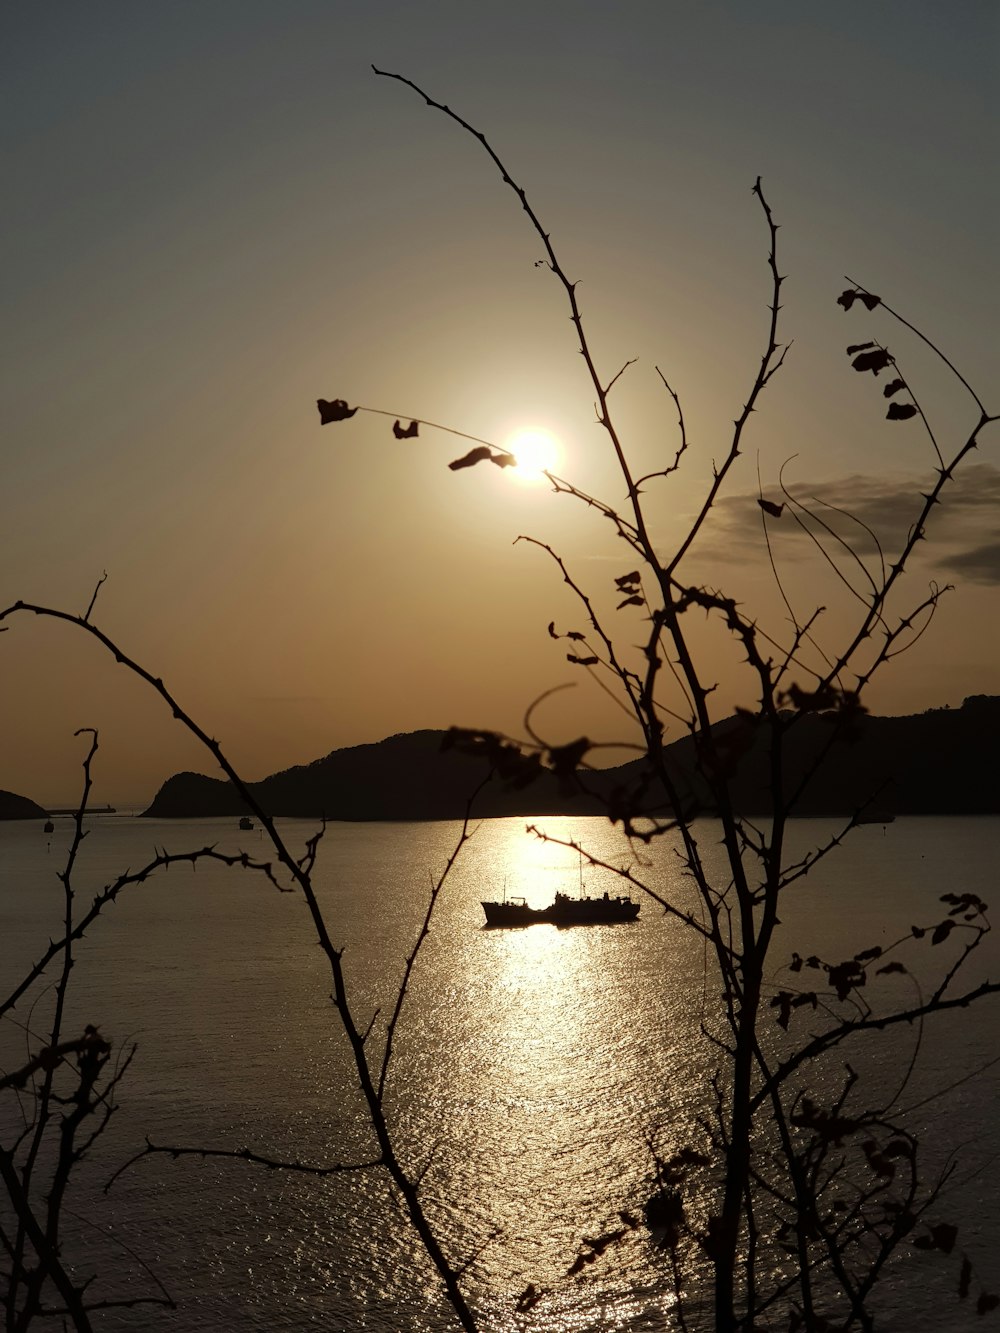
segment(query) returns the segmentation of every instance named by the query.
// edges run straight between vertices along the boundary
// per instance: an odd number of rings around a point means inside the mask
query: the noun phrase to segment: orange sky
[[[369,63],[407,74],[484,130],[533,201],[574,279],[605,378],[635,357],[614,398],[628,447],[651,465],[676,449],[676,415],[653,370],[658,364],[681,395],[693,447],[683,473],[650,500],[655,534],[666,548],[695,509],[754,375],[766,328],[767,232],[750,189],[759,173],[779,223],[788,362],[756,414],[730,498],[689,576],[736,592],[780,623],[781,607],[750,528],[758,459],[767,494],[783,461],[799,490],[848,501],[897,536],[935,463],[925,435],[884,421],[878,383],[850,371],[845,344],[885,336],[935,415],[945,453],[976,416],[914,341],[835,305],[845,271],[866,283],[936,339],[988,401],[995,384],[997,263],[994,5],[728,3],[607,5],[332,4],[301,0],[83,6],[67,2],[8,9],[3,19],[4,241],[13,311],[1,370],[5,428],[0,497],[0,606],[20,598],[82,612],[105,570],[94,620],[171,687],[252,779],[341,747],[424,726],[483,725],[519,732],[525,707],[547,688],[576,681],[538,716],[550,734],[628,738],[627,726],[545,632],[580,620],[556,572],[537,549],[511,543],[522,531],[551,542],[605,601],[631,562],[606,522],[492,467],[448,472],[462,443],[429,432],[398,442],[378,415],[320,428],[314,400],[335,397],[447,424],[501,444],[518,426],[544,425],[563,440],[562,471],[584,488],[619,500],[560,288],[542,267],[540,244],[479,146],[402,86],[374,77]],[[95,800],[141,806],[174,770],[211,768],[148,692],[69,628],[18,618],[0,638],[0,785],[48,804],[72,800],[79,785],[80,725],[101,729]],[[917,601],[930,577],[957,584],[929,635],[877,682],[868,704],[879,712],[913,711],[1000,689],[997,429],[993,428],[909,585]],[[849,613],[833,582],[786,536],[778,554],[796,596],[828,605],[831,635]],[[719,714],[753,695],[711,637],[703,648],[717,664]]]

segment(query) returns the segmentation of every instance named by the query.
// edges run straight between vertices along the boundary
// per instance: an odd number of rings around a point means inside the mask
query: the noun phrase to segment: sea
[[[331,975],[302,900],[254,871],[204,860],[173,865],[121,890],[75,950],[66,1031],[93,1024],[113,1043],[116,1061],[135,1051],[116,1089],[114,1114],[77,1169],[66,1202],[62,1255],[77,1277],[93,1274],[94,1301],[143,1301],[169,1294],[174,1310],[146,1303],[95,1312],[94,1329],[190,1333],[325,1329],[433,1333],[457,1326],[426,1258],[378,1169],[322,1176],[262,1166],[234,1156],[146,1155],[121,1171],[147,1145],[254,1153],[274,1161],[322,1167],[368,1161],[374,1148],[348,1047],[331,1000]],[[587,1242],[639,1216],[652,1188],[654,1157],[703,1148],[721,1056],[701,1035],[720,1003],[699,939],[645,895],[635,924],[484,930],[481,900],[519,894],[538,907],[580,886],[579,844],[610,866],[626,866],[663,896],[695,904],[676,840],[632,847],[602,818],[539,817],[479,822],[444,885],[408,982],[384,1099],[402,1158],[421,1178],[426,1209],[487,1333],[589,1333],[679,1330],[669,1257],[639,1225],[571,1273]],[[980,1290],[999,1291],[1000,996],[855,1041],[826,1066],[830,1090],[843,1084],[848,1063],[922,1140],[929,1172],[951,1172],[929,1219],[959,1226],[952,1255],[903,1246],[881,1281],[878,1328],[894,1333],[987,1328],[973,1308]],[[910,1003],[959,957],[970,932],[929,943],[953,893],[996,899],[1000,817],[909,818],[854,829],[843,845],[787,890],[767,976],[773,992],[804,984],[789,968],[795,953],[833,963],[897,941],[908,973],[874,978],[866,998],[873,1008]],[[319,844],[313,876],[332,939],[342,950],[351,1007],[376,1059],[435,884],[457,843],[459,823],[330,823]],[[0,978],[5,997],[60,930],[71,819],[59,818],[50,836],[34,821],[0,823]],[[78,914],[124,870],[139,871],[163,849],[179,854],[208,846],[265,861],[272,854],[262,831],[239,832],[235,820],[159,821],[121,815],[92,817],[71,878]],[[0,1025],[0,1065],[17,1069],[43,1041],[54,998],[54,973],[33,988]],[[790,829],[792,860],[828,843],[839,827],[833,820],[801,820]],[[1000,952],[989,935],[968,962],[963,990],[1000,975]],[[684,1280],[692,1331],[709,1328],[709,1291],[696,1272]],[[695,827],[706,864],[723,875],[718,827],[706,820]],[[284,819],[280,831],[295,855],[303,855],[316,824]],[[0,1116],[7,1143],[31,1105],[6,1093]],[[622,892],[612,871],[586,866],[585,892]],[[791,1037],[814,1031],[823,1016],[807,1006],[791,1014]],[[962,1256],[974,1265],[970,1296],[957,1297]],[[775,1009],[767,1015],[768,1041],[782,1042]],[[540,1297],[528,1310],[516,1306],[529,1284]]]

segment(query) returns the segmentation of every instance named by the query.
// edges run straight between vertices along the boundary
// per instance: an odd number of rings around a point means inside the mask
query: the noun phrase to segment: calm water
[[[140,1309],[101,1317],[102,1330],[436,1330],[452,1327],[427,1266],[375,1173],[319,1180],[228,1161],[146,1159],[102,1194],[110,1173],[150,1138],[161,1144],[241,1148],[316,1164],[363,1159],[372,1150],[356,1082],[329,1000],[330,977],[299,900],[244,872],[203,865],[172,870],[123,893],[81,946],[73,983],[73,1021],[95,1023],[118,1044],[138,1043],[114,1118],[70,1200],[79,1233],[66,1244],[103,1275],[109,1297],[153,1294],[140,1255],[180,1304],[176,1313]],[[425,1189],[439,1234],[458,1263],[480,1250],[466,1284],[487,1330],[673,1330],[667,1263],[640,1231],[574,1279],[565,1275],[585,1235],[600,1234],[648,1194],[650,1133],[666,1154],[697,1140],[691,1127],[708,1104],[711,1063],[698,1029],[705,999],[701,951],[648,900],[634,926],[484,932],[479,900],[509,890],[540,904],[578,885],[575,855],[527,836],[523,819],[483,823],[449,882],[415,972],[386,1101],[409,1162],[429,1165]],[[835,961],[941,917],[940,893],[964,890],[995,898],[1000,819],[909,820],[857,830],[843,853],[817,870],[786,902],[774,969],[795,950]],[[331,825],[321,849],[316,876],[334,939],[342,945],[358,1023],[388,1013],[435,874],[454,845],[456,824]],[[940,1215],[963,1223],[960,1241],[988,1286],[998,1289],[994,1101],[1000,1088],[998,1064],[915,1111],[915,1124],[961,1146],[961,1168]],[[61,891],[56,876],[71,824],[62,819],[50,841],[36,824],[0,824],[0,963],[5,991],[60,925]],[[124,866],[139,867],[158,845],[176,851],[211,843],[264,855],[260,833],[239,834],[231,821],[165,822],[95,819],[76,883],[82,902]],[[954,1299],[958,1265],[897,1263],[887,1282],[886,1328],[902,1333],[984,1325]],[[996,1057],[1000,1006],[989,1002],[975,1013],[950,1017],[925,1037],[907,1105]],[[603,820],[544,819],[543,826],[617,862],[632,859]],[[916,1034],[897,1030],[878,1049],[850,1053],[889,1088],[910,1056]],[[687,893],[676,856],[664,846],[654,852],[661,882]],[[528,1317],[514,1314],[514,1302],[530,1281],[552,1292]],[[11,1023],[0,1031],[7,1068],[24,1054],[24,1033]],[[802,845],[828,837],[834,825],[814,820],[795,826]],[[301,849],[313,826],[290,821],[282,825],[293,849]],[[974,974],[1000,976],[1000,956],[992,945]],[[615,889],[614,880],[589,871],[588,892]],[[700,841],[710,857],[716,832],[706,823]]]

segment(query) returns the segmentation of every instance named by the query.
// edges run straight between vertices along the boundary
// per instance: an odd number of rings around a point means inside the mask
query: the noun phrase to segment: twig
[[[254,1151],[247,1147],[236,1149],[220,1149],[197,1146],[193,1147],[155,1144],[147,1138],[145,1148],[129,1159],[113,1173],[103,1187],[103,1193],[108,1193],[119,1178],[141,1160],[154,1155],[166,1155],[176,1160],[182,1157],[197,1157],[204,1160],[215,1159],[241,1160],[273,1170],[278,1170],[317,1177],[322,1177],[366,1171],[385,1166],[384,1158],[380,1157],[357,1163],[335,1163],[324,1166],[309,1164],[298,1161],[273,1158]]]

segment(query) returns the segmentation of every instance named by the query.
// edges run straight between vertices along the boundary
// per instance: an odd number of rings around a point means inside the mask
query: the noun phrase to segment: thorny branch
[[[113,640],[83,617],[40,605],[18,602],[0,611],[0,622],[25,613],[71,624],[98,641],[118,663],[152,687],[180,723],[208,750],[249,809],[255,814],[269,837],[279,863],[304,900],[318,940],[330,966],[334,988],[333,1001],[351,1050],[380,1154],[379,1159],[402,1198],[409,1218],[444,1286],[447,1297],[462,1327],[474,1331],[476,1324],[459,1284],[457,1272],[446,1256],[419,1199],[419,1183],[412,1178],[399,1158],[365,1048],[366,1035],[357,1025],[349,1002],[342,964],[342,952],[333,943],[309,873],[313,851],[299,860],[292,854],[269,813],[265,811],[218,744],[181,705],[161,680],[124,652]],[[88,923],[125,883],[136,882],[150,872],[148,867],[138,876],[126,876],[94,901]],[[249,862],[242,855],[233,859],[243,865]],[[60,1294],[69,1302],[70,1293],[60,1288]],[[218,856],[210,848],[203,855]],[[67,941],[73,937],[75,931],[67,931]],[[24,993],[23,984],[16,993]]]

